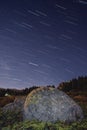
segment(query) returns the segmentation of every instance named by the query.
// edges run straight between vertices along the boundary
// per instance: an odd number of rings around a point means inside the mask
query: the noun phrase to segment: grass
[[[5,97],[0,97],[0,107],[2,107],[9,103],[13,102],[15,100],[15,96],[5,96],[7,97],[3,96]]]
[[[28,121],[16,123],[13,125],[12,126],[10,125],[6,127],[3,127],[2,130],[87,130],[87,120],[85,120],[81,122],[77,122],[73,123],[70,125],[65,124],[60,122],[55,123],[55,124],[43,122],[33,121]]]
[[[18,110],[14,111],[9,111],[3,112],[2,108],[1,110],[0,108],[0,128],[10,126],[11,126],[16,123],[20,123],[18,122],[22,121],[22,118],[23,120],[22,114],[20,110],[16,111]],[[0,130],[1,130],[2,129],[0,129]]]

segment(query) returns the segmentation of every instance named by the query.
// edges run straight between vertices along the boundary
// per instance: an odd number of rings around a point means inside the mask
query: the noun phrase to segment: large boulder
[[[79,121],[83,119],[83,114],[82,110],[78,104],[73,101],[70,97],[63,92],[55,88],[51,88],[43,87],[44,88],[39,88],[37,89],[32,91],[27,97],[24,104],[24,120],[35,120],[49,122],[54,122],[54,123],[58,121],[68,122],[68,123],[76,121]]]

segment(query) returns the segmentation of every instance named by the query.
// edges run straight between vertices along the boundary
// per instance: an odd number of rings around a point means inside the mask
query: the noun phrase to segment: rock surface
[[[82,110],[78,104],[73,101],[70,97],[63,92],[55,88],[50,88],[42,87],[44,88],[39,88],[35,90],[34,90],[28,95],[24,104],[24,120],[34,120],[50,122],[55,122],[59,121],[68,122],[79,121],[83,119],[83,114]]]

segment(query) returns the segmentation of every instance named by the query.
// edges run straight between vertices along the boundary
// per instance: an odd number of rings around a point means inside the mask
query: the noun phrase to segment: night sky
[[[71,79],[79,76],[83,76],[87,75],[87,1],[77,0],[0,0],[0,87],[7,88],[21,88],[30,87],[34,85],[44,86],[45,85],[54,85],[58,86],[59,83],[63,81],[67,81]]]

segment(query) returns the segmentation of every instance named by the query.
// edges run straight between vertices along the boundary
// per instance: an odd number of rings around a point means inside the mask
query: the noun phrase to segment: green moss
[[[20,122],[15,124],[11,127],[12,126],[5,127],[1,130],[86,130],[87,128],[87,120],[85,120],[81,122],[76,122],[69,125],[59,122],[54,124],[50,123],[42,122],[34,121],[30,121]]]

